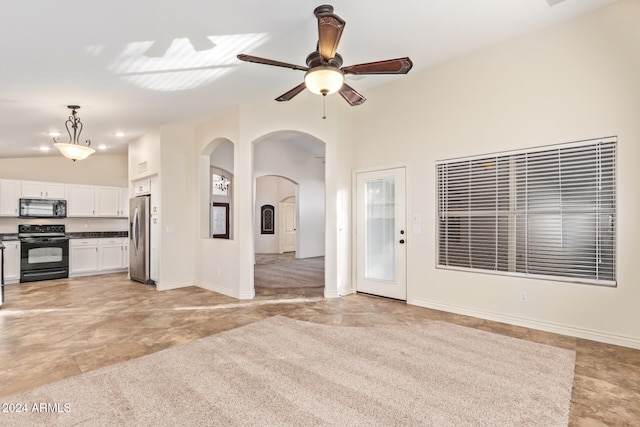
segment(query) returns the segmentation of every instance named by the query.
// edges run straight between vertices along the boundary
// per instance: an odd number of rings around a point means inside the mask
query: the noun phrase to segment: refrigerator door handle
[[[132,235],[134,251],[136,255],[138,254],[139,234],[140,233],[139,218],[139,210],[136,206],[133,216]]]

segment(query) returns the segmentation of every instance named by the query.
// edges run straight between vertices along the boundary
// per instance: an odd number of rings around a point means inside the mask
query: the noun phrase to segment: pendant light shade
[[[59,137],[53,137],[54,145],[61,153],[65,157],[74,161],[85,159],[96,151],[90,147],[91,141],[87,139],[82,145],[79,141],[83,126],[82,122],[78,116],[76,110],[80,109],[80,106],[74,105],[70,105],[67,107],[73,111],[65,123],[65,127],[69,136],[69,143],[63,143],[59,142]]]

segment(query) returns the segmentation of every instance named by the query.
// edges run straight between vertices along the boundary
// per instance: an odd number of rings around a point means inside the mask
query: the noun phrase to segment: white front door
[[[377,171],[358,173],[356,181],[356,213],[357,217],[356,232],[357,269],[356,274],[356,291],[402,300],[406,300],[406,243],[405,168],[396,168]]]
[[[296,227],[295,202],[281,202],[279,206],[280,216],[279,214],[280,220],[280,253],[288,252],[292,252],[296,250]]]

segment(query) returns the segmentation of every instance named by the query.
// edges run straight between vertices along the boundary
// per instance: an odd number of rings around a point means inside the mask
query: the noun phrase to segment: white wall
[[[97,155],[93,154],[86,159],[74,162],[61,156],[49,157],[10,158],[0,159],[0,178],[52,182],[123,187],[127,187],[127,155]]]
[[[231,241],[220,239],[207,239],[200,236],[196,249],[195,278],[194,282],[200,286],[239,298],[253,298],[254,208],[253,150],[255,142],[282,131],[296,132],[326,143],[326,167],[333,172],[326,178],[325,187],[328,197],[325,204],[326,224],[323,239],[327,252],[325,259],[325,296],[336,297],[350,288],[349,257],[350,238],[348,217],[349,209],[337,211],[337,205],[347,206],[350,192],[351,141],[352,135],[350,107],[336,96],[327,100],[327,110],[332,113],[323,121],[318,113],[321,99],[316,96],[302,94],[290,103],[275,103],[271,101],[241,106],[196,127],[196,157],[212,142],[224,138],[231,140],[235,146],[234,176],[235,180],[234,205],[235,239]],[[201,178],[199,188],[202,195],[204,185]],[[200,208],[200,223],[205,212]]]
[[[235,144],[239,139],[239,108],[233,108],[195,127],[195,144],[194,155],[197,159],[197,170],[193,171],[199,177],[195,183],[198,193],[194,208],[197,213],[197,221],[199,232],[196,232],[194,255],[194,284],[203,288],[239,298],[249,298],[253,296],[250,290],[240,289],[239,281],[240,269],[239,255],[240,245],[234,236],[234,240],[224,239],[213,239],[208,236],[209,224],[209,205],[202,202],[208,200],[209,194],[209,169],[211,165],[211,155],[217,147],[229,141]],[[234,201],[234,209],[232,221],[236,225],[239,217],[237,206]],[[234,176],[236,172],[236,164],[240,162],[234,152],[233,168]],[[237,181],[234,181],[233,198],[237,201]],[[252,266],[253,256],[249,261]],[[235,226],[234,232],[240,227]]]
[[[412,73],[392,84],[367,92],[369,100],[354,113],[355,168],[399,162],[407,165],[409,220],[414,213],[423,215],[422,234],[408,236],[408,302],[415,304],[626,345],[640,347],[640,322],[637,247],[640,240],[640,193],[637,188],[640,177],[640,125],[638,119],[640,106],[640,2],[628,0],[501,45],[489,48],[420,72]],[[618,287],[613,288],[436,269],[436,225],[435,162],[439,160],[614,135],[618,135]],[[528,292],[529,303],[519,303],[519,292]]]
[[[165,289],[193,285],[194,255],[193,239],[197,234],[195,224],[198,210],[194,209],[197,192],[196,158],[194,154],[195,135],[193,126],[181,125],[172,125],[161,127],[161,144],[160,157],[161,171],[159,175],[160,181],[160,223],[159,246],[160,250],[159,263],[159,281],[157,285],[158,289]]]
[[[159,174],[161,167],[161,160],[160,156],[161,152],[160,129],[149,132],[128,144],[128,177],[130,181],[135,181],[139,179]]]

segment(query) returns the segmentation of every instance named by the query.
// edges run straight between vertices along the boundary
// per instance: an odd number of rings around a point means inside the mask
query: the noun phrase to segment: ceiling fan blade
[[[355,106],[363,104],[367,99],[359,93],[354,89],[345,83],[344,83],[342,87],[339,92],[339,93],[351,106]]]
[[[275,100],[280,102],[284,101],[288,101],[290,100],[301,92],[306,88],[306,84],[304,82],[292,89],[275,99]]]
[[[341,70],[346,74],[407,74],[413,65],[411,59],[407,57],[394,59],[360,64],[344,67]]]
[[[336,54],[339,42],[346,23],[343,19],[332,13],[334,9],[330,6],[319,6],[314,12],[318,20],[318,51],[325,61],[329,62]]]
[[[267,65],[277,66],[296,70],[307,71],[308,67],[282,62],[264,58],[262,58],[250,55],[242,54],[237,55],[238,59],[246,62],[250,62]]]

